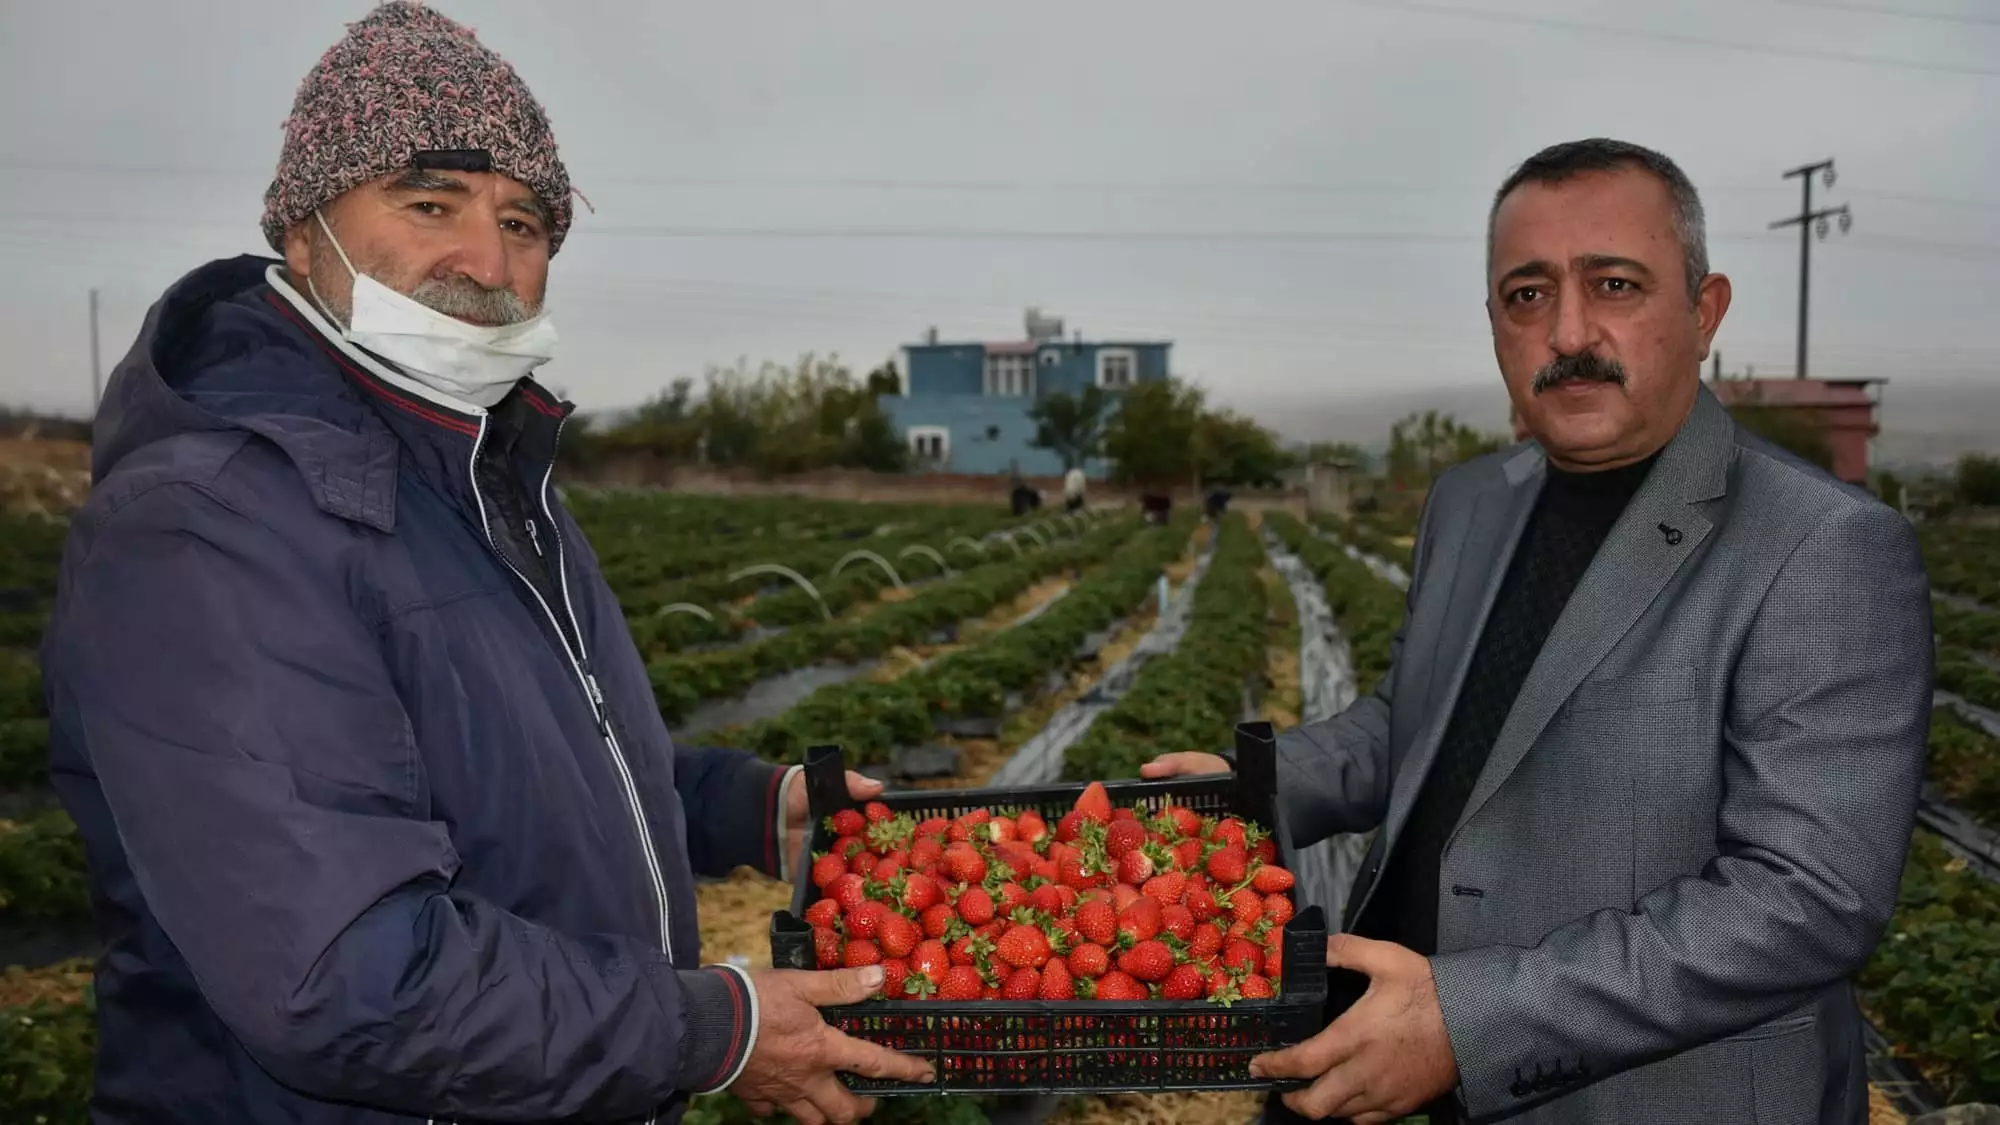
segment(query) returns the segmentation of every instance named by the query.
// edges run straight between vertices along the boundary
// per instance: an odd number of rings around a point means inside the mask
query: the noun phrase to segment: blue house
[[[1170,343],[1157,341],[1117,340],[1084,341],[1079,334],[1065,339],[1062,322],[1030,309],[1026,315],[1026,339],[997,342],[940,342],[934,329],[925,342],[902,347],[900,396],[880,400],[911,449],[919,470],[972,474],[1005,474],[1016,468],[1026,476],[1060,475],[1064,467],[1055,453],[1031,446],[1036,427],[1027,412],[1040,398],[1059,392],[1075,395],[1092,384],[1114,393],[1138,383],[1168,378]],[[1087,477],[1102,480],[1110,467],[1100,459],[1083,465]]]

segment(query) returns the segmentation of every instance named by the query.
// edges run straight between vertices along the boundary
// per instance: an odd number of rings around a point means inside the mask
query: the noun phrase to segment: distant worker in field
[[[100,1043],[90,1120],[101,1123],[303,1122],[363,1125],[455,1120],[676,1122],[695,1092],[730,1089],[761,1114],[781,1107],[802,1120],[851,1121],[871,1108],[841,1087],[837,1070],[928,1081],[929,1064],[833,1032],[816,1008],[866,998],[881,971],[755,972],[702,964],[693,880],[745,865],[780,874],[805,829],[806,793],[793,772],[734,751],[676,748],[593,550],[548,486],[566,404],[529,377],[558,344],[544,301],[549,262],[571,229],[571,188],[546,117],[519,75],[462,27],[426,7],[391,2],[351,26],[300,85],[262,220],[277,259],[244,257],[205,264],[166,291],[111,380],[96,431],[91,499],[74,519],[45,651],[55,784],[82,831],[107,948],[96,980]],[[857,797],[879,786],[850,774]]]
[[[1073,466],[1066,471],[1064,478],[1064,494],[1066,511],[1073,513],[1080,511],[1085,503],[1086,478],[1082,468]]]
[[[1530,443],[1451,467],[1431,487],[1417,532],[1406,609],[1379,687],[1340,714],[1282,735],[1280,782],[1296,844],[1377,829],[1328,961],[1368,977],[1368,991],[1317,1037],[1251,1062],[1252,1073],[1312,1081],[1266,1106],[1266,1123],[1329,1117],[1376,1123],[1427,1111],[1431,1121],[1857,1123],[1869,1118],[1861,1018],[1850,979],[1869,961],[1896,904],[1925,762],[1934,670],[1929,586],[1912,526],[1884,503],[1738,427],[1702,381],[1700,366],[1731,302],[1730,281],[1709,270],[1700,197],[1672,160],[1638,145],[1588,139],[1540,151],[1504,181],[1489,213],[1487,308],[1495,356]],[[1227,768],[1219,757],[1190,752],[1147,764],[1149,778]]]

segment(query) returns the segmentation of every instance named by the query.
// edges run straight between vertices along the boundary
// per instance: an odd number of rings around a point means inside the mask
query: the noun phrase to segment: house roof
[[[1773,378],[1769,379],[1725,379],[1708,383],[1718,399],[1726,406],[1759,405],[1803,408],[1870,407],[1875,405],[1867,390],[1868,384],[1879,380],[1833,380]]]

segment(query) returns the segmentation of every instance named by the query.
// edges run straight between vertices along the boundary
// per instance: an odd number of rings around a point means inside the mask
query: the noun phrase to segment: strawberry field
[[[1388,668],[1413,529],[1382,516],[1351,522],[1232,515],[1213,525],[1186,514],[1159,528],[1126,513],[1012,518],[997,506],[941,507],[599,492],[569,498],[620,599],[671,729],[782,761],[801,762],[809,745],[832,742],[900,790],[1132,778],[1141,762],[1167,749],[1223,749],[1241,719],[1295,720],[1302,700],[1299,608],[1264,547],[1297,559],[1336,628],[1346,692],[1370,690]],[[0,984],[0,1119],[81,1123],[89,1084],[91,943],[83,858],[73,830],[45,786],[47,724],[36,657],[64,531],[60,521],[10,516],[0,531],[0,943],[12,968]],[[2000,1098],[2000,887],[1932,831],[1917,832],[1898,914],[1860,984],[1871,1019],[1945,1096],[1956,1101]],[[1963,700],[1938,707],[1930,741],[1933,797],[1985,825],[2000,825],[2000,744],[1978,708],[2000,709],[1999,542],[1990,530],[1943,527],[1924,529],[1938,602],[1940,688]],[[699,888],[705,959],[768,964],[770,912],[789,906],[792,889],[746,870]],[[1032,1116],[1080,1123],[1137,1119],[1244,1123],[1261,1100],[1250,1092],[1048,1099]],[[1083,924],[1052,881],[1029,877],[987,886],[992,867],[977,880],[956,880],[996,900],[995,922],[1023,910],[1046,942],[1056,916]],[[972,1125],[1023,1112],[1019,1103],[963,1097],[886,1099],[877,1120]],[[1175,969],[1120,956],[1145,940],[1184,956],[1180,916],[1108,953],[1107,967],[1157,994]],[[704,1125],[750,1120],[742,1105],[720,1094],[698,1100],[688,1120]],[[1135,854],[1171,871],[1178,834],[1097,861],[1114,865]],[[945,922],[945,977],[954,943],[999,942]],[[988,956],[979,978],[981,996],[1014,983]],[[1259,989],[1269,984],[1270,927],[1257,936]],[[1201,985],[1242,995],[1247,973]],[[891,911],[929,937],[924,911]],[[1035,974],[1037,994],[1048,985],[1054,949]],[[1053,941],[1071,951],[1077,943],[1059,923]],[[1191,858],[1206,877],[1210,840]],[[1072,990],[1079,978],[1066,951],[1063,974]],[[1088,834],[1102,856],[1108,823]]]

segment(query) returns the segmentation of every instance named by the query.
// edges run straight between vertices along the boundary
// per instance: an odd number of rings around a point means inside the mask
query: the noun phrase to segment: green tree
[[[1149,488],[1168,488],[1192,482],[1195,470],[1195,438],[1204,410],[1204,392],[1176,379],[1141,382],[1121,392],[1118,407],[1108,423],[1103,444],[1105,453],[1113,462],[1113,482]]]
[[[1044,396],[1028,410],[1028,416],[1036,424],[1036,432],[1029,445],[1056,453],[1066,471],[1080,466],[1103,451],[1107,422],[1108,399],[1101,387],[1091,384],[1084,387],[1080,395],[1056,392]]]
[[[1196,472],[1204,483],[1238,486],[1278,486],[1281,482],[1281,474],[1296,462],[1281,446],[1275,434],[1246,417],[1227,410],[1202,413],[1196,426],[1194,447]]]
[[[1963,505],[1981,507],[2000,506],[2000,457],[1976,453],[1962,456],[1958,462],[1955,480],[1956,499]]]

